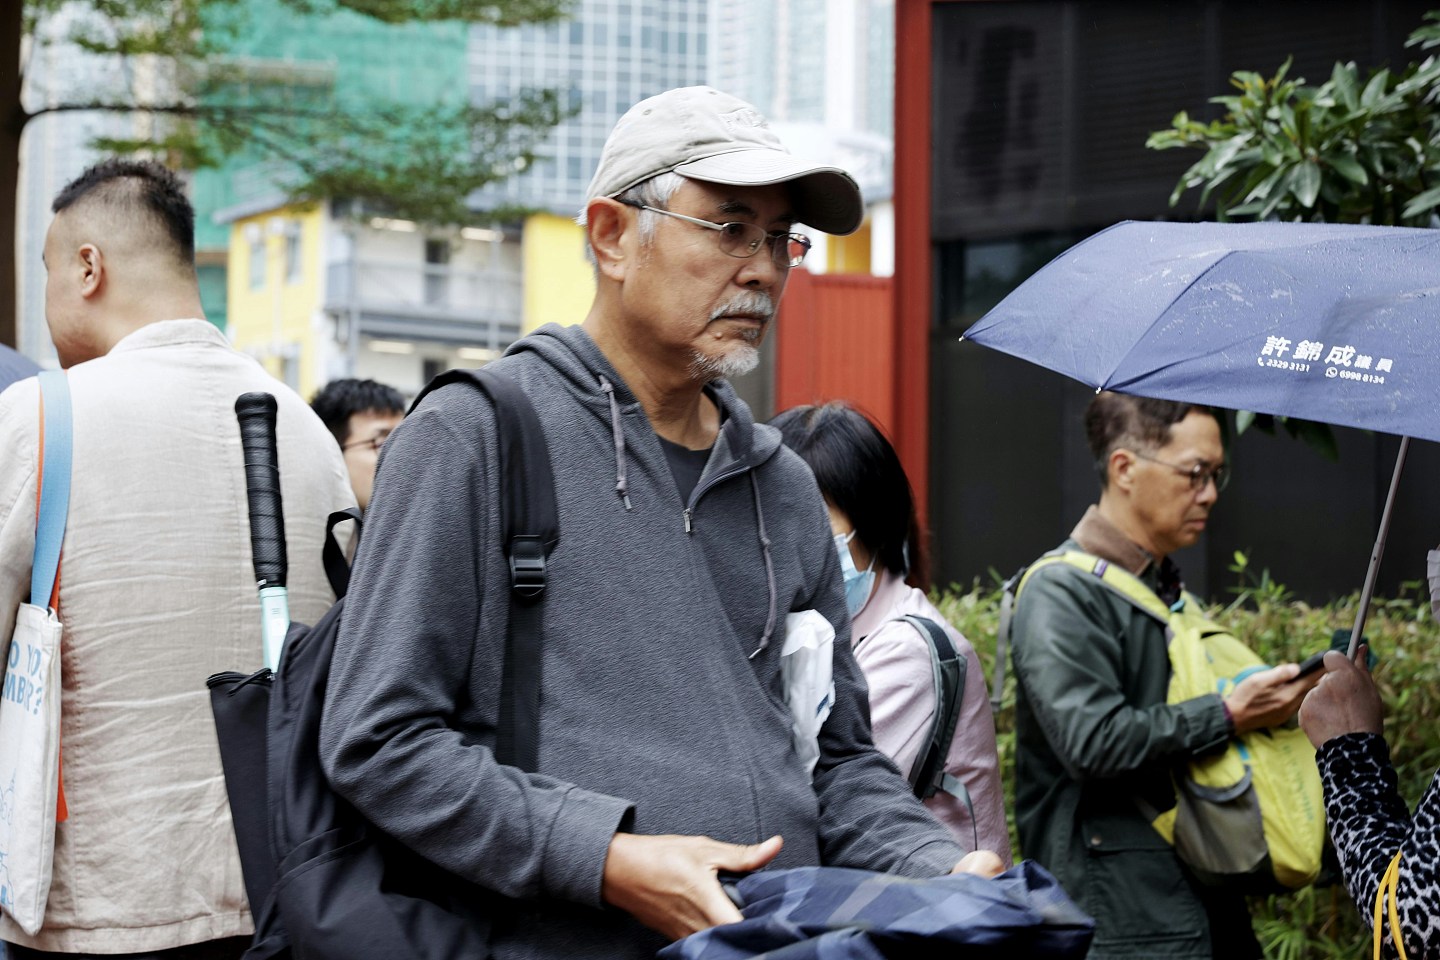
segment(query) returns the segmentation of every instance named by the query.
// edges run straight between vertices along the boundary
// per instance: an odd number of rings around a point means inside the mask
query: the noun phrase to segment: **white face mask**
[[[834,538],[841,565],[849,613],[853,618],[863,608],[870,595],[875,579],[874,566],[875,560],[874,555],[864,571],[859,571],[855,566],[849,547],[849,543],[857,533],[853,530],[848,534],[836,534]]]

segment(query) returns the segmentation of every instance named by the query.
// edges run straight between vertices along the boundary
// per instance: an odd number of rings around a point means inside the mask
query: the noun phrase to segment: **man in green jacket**
[[[1020,844],[1026,854],[1048,867],[1098,924],[1090,959],[1164,956],[1178,960],[1253,960],[1261,955],[1243,899],[1237,892],[1201,888],[1141,810],[1167,810],[1175,804],[1170,769],[1198,755],[1224,747],[1231,734],[1278,724],[1292,717],[1314,680],[1296,681],[1298,665],[1285,664],[1251,675],[1223,699],[1214,693],[1170,706],[1166,701],[1170,670],[1164,625],[1117,595],[1092,572],[1068,563],[1050,563],[1033,571],[1018,596],[1013,623],[1013,656],[1018,688],[1016,809]],[[1181,576],[1168,555],[1197,541],[1228,474],[1219,426],[1208,408],[1105,392],[1095,396],[1084,420],[1102,489],[1098,505],[1091,506],[1060,550],[1085,552],[1137,576],[1169,604],[1180,598]]]

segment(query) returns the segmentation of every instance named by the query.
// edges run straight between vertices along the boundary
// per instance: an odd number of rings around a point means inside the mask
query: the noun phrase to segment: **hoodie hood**
[[[549,324],[512,345],[500,362],[522,365],[536,360],[555,373],[583,406],[605,421],[613,439],[616,496],[626,513],[635,509],[629,477],[631,455],[625,429],[626,417],[637,418],[646,428],[635,432],[634,443],[656,447],[649,456],[663,458],[656,435],[639,401],[589,335],[580,327]],[[746,474],[756,514],[758,545],[765,572],[767,591],[767,617],[757,645],[749,655],[751,659],[768,648],[778,623],[778,595],[772,547],[765,521],[762,495],[755,470],[774,456],[782,445],[778,429],[755,423],[747,405],[742,402],[723,378],[706,385],[705,390],[721,411],[721,427],[703,472],[683,510],[685,529],[690,532],[693,513],[708,490],[720,483]]]
[[[520,360],[527,354],[539,355],[546,365],[561,375],[575,397],[604,416],[609,416],[610,395],[622,413],[643,412],[636,397],[589,335],[579,326],[563,326],[551,323],[515,342],[506,350],[505,357]],[[768,425],[756,423],[747,405],[740,400],[727,380],[721,379],[708,384],[705,390],[721,409],[722,427],[716,442],[731,461],[746,467],[757,466],[772,457],[781,446],[780,432]],[[608,395],[601,382],[608,382],[614,391]],[[700,488],[704,486],[706,478],[702,477]]]

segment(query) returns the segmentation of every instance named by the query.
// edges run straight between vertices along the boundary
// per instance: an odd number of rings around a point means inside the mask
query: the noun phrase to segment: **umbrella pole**
[[[1348,656],[1353,660],[1362,636],[1372,595],[1390,524],[1394,500],[1410,442],[1410,437],[1402,437],[1378,532],[1363,587],[1348,649]]]

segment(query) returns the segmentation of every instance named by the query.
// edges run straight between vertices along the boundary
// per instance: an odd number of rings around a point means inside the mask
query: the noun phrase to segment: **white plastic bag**
[[[59,777],[61,663],[58,655],[62,626],[53,609],[24,603],[19,606],[4,671],[3,693],[0,697],[0,908],[28,934],[36,934],[42,923],[51,882]]]
[[[818,735],[834,704],[833,666],[834,628],[819,612],[812,609],[787,615],[781,661],[782,681],[787,705],[792,715],[792,736],[795,749],[808,774],[812,776],[819,757]]]

